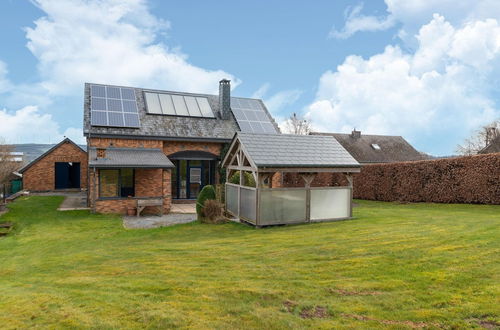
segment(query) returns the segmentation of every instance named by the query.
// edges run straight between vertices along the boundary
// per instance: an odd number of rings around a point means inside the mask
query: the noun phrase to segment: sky
[[[500,6],[497,0],[427,0],[313,1],[235,1],[87,0],[2,0],[0,7],[0,137],[9,143],[57,143],[65,136],[84,144],[82,129],[84,82],[89,82],[190,92],[217,93],[220,78],[231,79],[233,96],[262,98],[279,124],[294,112],[310,120],[315,131],[348,133],[355,128],[367,134],[401,135],[419,150],[435,155],[450,155],[461,142],[481,126],[500,118]]]

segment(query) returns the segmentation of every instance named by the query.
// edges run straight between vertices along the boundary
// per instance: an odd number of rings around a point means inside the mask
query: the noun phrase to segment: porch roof
[[[125,167],[142,168],[174,168],[173,164],[163,152],[161,149],[147,148],[106,148],[104,157],[97,157],[97,149],[101,149],[99,148],[91,147],[89,151],[89,167],[100,168],[121,168]]]
[[[243,152],[254,166],[260,170],[264,168],[301,169],[332,169],[337,168],[350,169],[354,172],[359,171],[360,165],[333,137],[327,136],[297,135],[264,135],[238,132],[233,139],[230,149],[222,165],[229,166],[230,155],[234,154],[237,142],[241,144],[241,148]]]

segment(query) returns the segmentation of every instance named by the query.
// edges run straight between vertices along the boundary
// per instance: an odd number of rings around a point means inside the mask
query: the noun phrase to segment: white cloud
[[[6,109],[0,110],[0,137],[9,143],[30,143],[34,142],[43,143],[58,143],[65,135],[78,143],[85,143],[83,136],[82,130],[77,128],[68,128],[63,134],[58,123],[54,120],[50,114],[42,114],[36,106],[27,106],[12,113],[7,111]]]
[[[261,99],[266,95],[270,88],[270,84],[269,83],[265,83],[259,87],[252,95],[251,98],[254,98]]]
[[[158,18],[151,14],[144,0],[107,0],[97,1],[75,0],[64,1],[54,0],[34,0],[34,3],[47,15],[36,20],[34,28],[26,28],[27,46],[39,61],[38,67],[42,78],[41,84],[52,94],[67,94],[82,90],[83,82],[91,82],[152,87],[167,89],[197,92],[216,92],[218,88],[218,81],[223,78],[232,79],[234,87],[240,82],[230,74],[221,70],[207,70],[188,63],[187,56],[178,50],[172,49],[158,40],[169,29],[169,23]]]
[[[346,10],[344,16],[346,21],[342,30],[336,30],[335,27],[329,32],[329,37],[341,39],[346,39],[358,32],[371,31],[379,31],[386,30],[394,26],[396,22],[391,14],[384,17],[368,16],[361,14],[364,5],[361,3]]]
[[[316,99],[308,108],[308,114],[317,130],[349,132],[353,127],[369,133],[399,135],[404,135],[425,151],[441,154],[450,153],[459,142],[478,126],[499,117],[498,98],[492,97],[490,90],[500,67],[500,27],[498,21],[494,19],[474,21],[457,28],[440,15],[435,15],[428,24],[422,26],[415,38],[417,45],[415,53],[406,53],[397,46],[387,46],[383,53],[364,59],[358,56],[350,56],[334,71],[329,71],[323,74],[320,81]]]

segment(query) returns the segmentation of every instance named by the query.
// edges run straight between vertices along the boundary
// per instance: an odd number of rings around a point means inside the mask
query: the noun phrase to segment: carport
[[[226,211],[240,220],[258,226],[339,220],[352,218],[352,174],[360,171],[360,165],[332,136],[252,134],[237,132],[221,165],[226,168],[225,201]],[[325,172],[332,173],[343,173],[349,182],[349,186],[333,187],[310,187],[316,174]],[[303,179],[305,187],[271,187],[269,183],[274,173],[298,173]],[[256,182],[255,187],[249,186],[245,179],[244,172],[251,173]],[[227,182],[236,171],[240,172],[240,184]]]

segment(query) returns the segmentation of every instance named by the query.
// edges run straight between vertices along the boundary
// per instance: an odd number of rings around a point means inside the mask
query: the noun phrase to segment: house
[[[87,185],[87,173],[88,159],[86,150],[81,147],[68,138],[65,139],[48,150],[26,165],[18,171],[22,175],[23,189],[30,191],[51,191],[59,189],[86,189]]]
[[[88,200],[92,211],[104,213],[126,213],[127,209],[136,206],[140,201],[159,202],[167,212],[172,202],[183,203],[194,200],[204,185],[219,182],[217,166],[224,146],[230,142],[236,131],[265,134],[280,134],[279,128],[261,100],[230,96],[230,80],[221,80],[219,84],[219,95],[200,94],[86,83],[84,89],[84,133],[89,151]]]
[[[483,154],[496,153],[500,152],[500,135],[499,135],[491,141],[487,146],[478,152],[479,154]]]
[[[376,135],[370,135],[362,134],[361,131],[353,130],[351,134],[333,133],[326,133],[312,132],[311,135],[333,136],[360,164],[390,163],[394,162],[415,161],[428,159],[428,157],[418,151],[413,147],[401,136]]]

